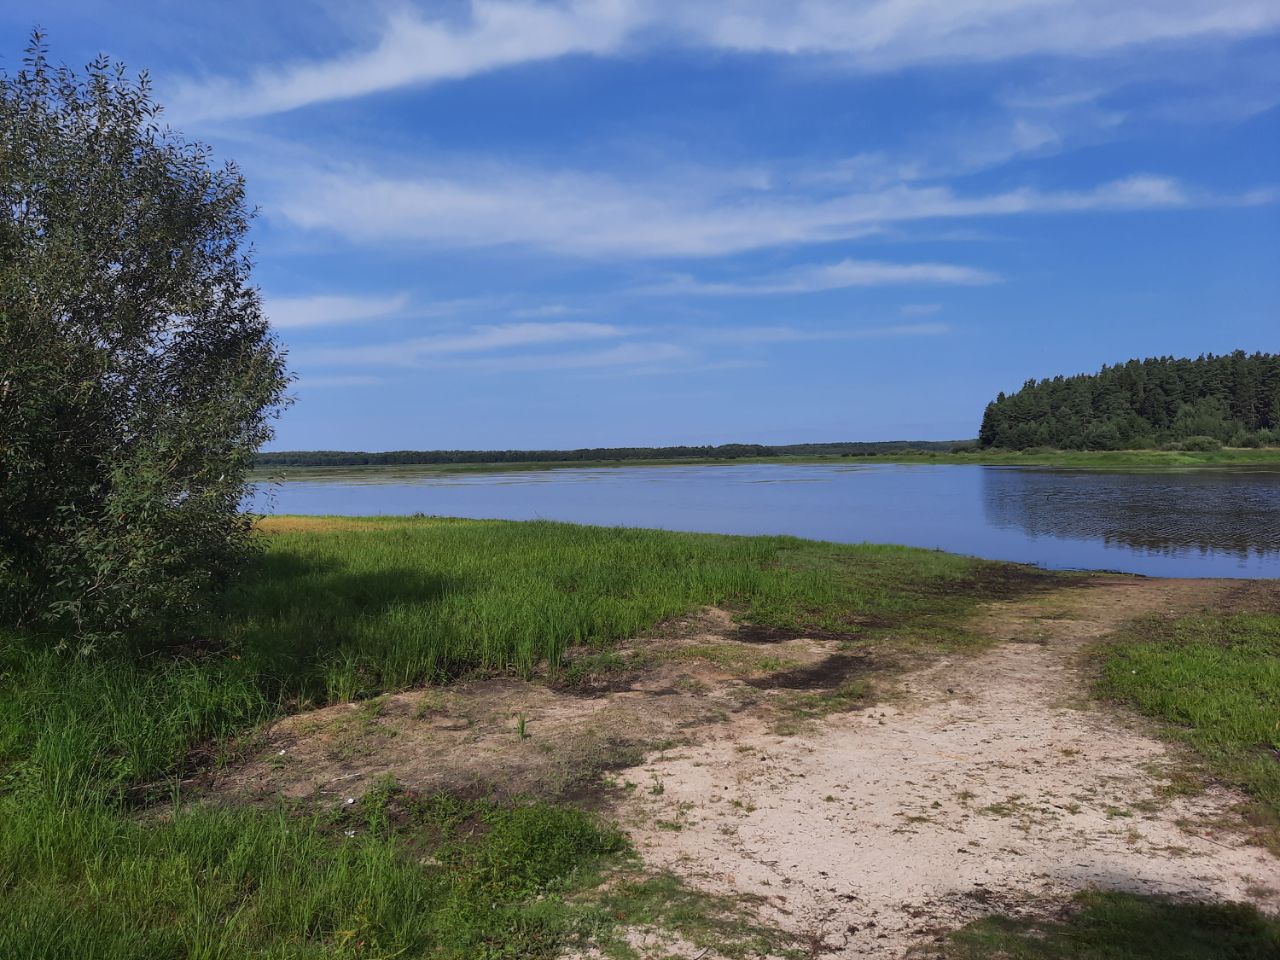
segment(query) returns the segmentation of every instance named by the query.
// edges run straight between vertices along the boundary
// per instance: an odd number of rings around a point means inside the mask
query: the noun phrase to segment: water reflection
[[[1280,472],[1260,470],[1190,470],[1171,472],[1106,472],[989,468],[983,471],[983,505],[988,522],[997,527],[1020,529],[1030,536],[1090,540],[1168,555],[1221,551],[1243,559],[1280,550]]]
[[[894,543],[1058,568],[1105,569],[1159,576],[1280,577],[1280,470],[1115,471],[1099,472],[945,465],[756,465],[574,469],[498,474],[447,474],[407,470],[337,473],[260,488],[254,505],[265,512],[316,514],[428,514],[476,518],[535,519],[734,534],[783,534],[844,542]]]

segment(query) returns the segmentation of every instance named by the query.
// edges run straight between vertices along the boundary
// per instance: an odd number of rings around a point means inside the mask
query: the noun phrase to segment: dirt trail
[[[657,744],[692,741],[710,729],[735,726],[743,716],[773,717],[773,703],[790,692],[788,684],[806,685],[815,673],[838,683],[839,665],[856,665],[854,658],[835,652],[836,642],[796,637],[753,642],[770,631],[741,626],[724,610],[710,608],[660,626],[652,636],[637,638],[592,667],[593,651],[573,651],[569,668],[579,667],[577,682],[551,685],[508,677],[485,677],[444,687],[414,689],[358,703],[341,703],[284,717],[265,730],[256,752],[240,764],[213,771],[201,785],[204,795],[234,801],[274,801],[280,796],[341,804],[387,774],[403,786],[419,792],[445,791],[503,796],[531,795],[597,803],[601,800],[600,779],[604,771],[633,764]]]
[[[1081,656],[1085,644],[1141,614],[1202,607],[1230,588],[1221,582],[1101,578],[1057,594],[991,607],[983,626],[1002,642],[980,657],[943,661],[904,677],[892,705],[827,718],[814,734],[785,738],[772,734],[765,718],[742,715],[698,744],[662,753],[620,776],[645,786],[620,802],[617,814],[629,828],[648,864],[675,872],[710,893],[764,896],[772,920],[802,936],[823,957],[896,958],[957,925],[989,912],[1034,909],[1033,899],[1062,897],[1087,886],[1253,902],[1268,910],[1280,910],[1280,861],[1226,827],[1240,798],[1223,789],[1170,798],[1161,793],[1161,771],[1178,767],[1177,755],[1146,732],[1142,723],[1089,703]]]
[[[558,797],[601,806],[630,831],[645,861],[713,894],[762,898],[761,919],[798,936],[816,957],[898,958],[968,920],[994,912],[1044,911],[1085,886],[1247,901],[1280,912],[1280,861],[1237,832],[1239,796],[1219,787],[1186,797],[1161,788],[1186,765],[1178,750],[1152,738],[1144,720],[1089,700],[1085,647],[1138,615],[1232,606],[1244,585],[1208,580],[1151,580],[1104,576],[985,609],[976,625],[997,641],[986,653],[939,660],[910,674],[843,647],[839,638],[797,636],[740,625],[727,611],[708,608],[603,655],[576,650],[566,677],[551,683],[500,677],[340,704],[284,718],[264,732],[252,757],[209,776],[204,795],[232,802],[274,801],[281,795],[341,806],[386,774],[408,789]],[[693,956],[662,930],[635,930],[636,946],[645,957]],[[896,690],[873,708],[840,696],[844,683],[869,677],[877,691]]]

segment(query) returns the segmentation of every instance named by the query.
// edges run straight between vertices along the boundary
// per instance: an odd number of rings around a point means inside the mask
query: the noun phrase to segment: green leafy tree
[[[85,650],[125,638],[181,641],[195,629],[217,589],[253,550],[251,521],[241,510],[253,455],[267,437],[288,383],[283,353],[262,313],[245,239],[252,213],[245,204],[243,179],[233,165],[214,166],[208,147],[185,141],[160,123],[146,75],[132,79],[119,64],[100,57],[81,73],[51,65],[41,36],[36,34],[19,71],[0,80],[0,620],[49,631]]]
[[[1021,390],[1009,395],[1002,393],[985,410],[980,435],[981,445],[1018,449],[1045,445],[1068,449],[1117,449],[1183,443],[1191,440],[1254,446],[1275,441],[1280,418],[1280,355],[1238,352],[1222,356],[1206,355],[1195,359],[1151,358],[1103,368],[1096,374],[1027,381]]]

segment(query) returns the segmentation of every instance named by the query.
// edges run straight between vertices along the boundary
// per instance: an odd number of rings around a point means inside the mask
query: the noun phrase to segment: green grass
[[[995,450],[972,452],[933,454],[929,452],[859,458],[854,463],[862,460],[903,463],[949,463],[1018,466],[1041,466],[1084,469],[1175,468],[1223,466],[1265,466],[1280,467],[1280,447],[1265,448],[1231,448],[1206,452],[1145,450],[1107,451],[1081,451],[1045,450],[1011,451]]]
[[[63,811],[33,810],[11,801],[2,804],[6,823],[0,834],[0,886],[5,906],[0,922],[0,954],[7,958],[301,958],[413,956],[451,958],[550,957],[595,926],[609,926],[600,908],[570,899],[599,882],[598,869],[626,852],[622,837],[580,812],[535,804],[500,807],[441,799],[417,804],[403,826],[390,826],[385,815],[386,794],[375,793],[343,813],[196,809],[174,811],[158,822],[124,816],[119,811],[89,803]]]
[[[236,809],[184,803],[183,779],[211,767],[259,724],[286,712],[486,670],[528,673],[557,666],[570,644],[607,653],[614,642],[705,604],[728,604],[750,621],[771,626],[822,629],[881,643],[887,632],[918,644],[968,642],[960,623],[982,600],[1057,580],[1020,568],[906,548],[838,546],[783,538],[740,538],[518,523],[398,519],[297,519],[276,521],[259,564],[231,594],[208,636],[179,650],[75,659],[52,652],[29,636],[0,635],[0,958],[113,958],[549,957],[583,937],[606,943],[627,911],[609,908],[596,886],[600,871],[626,856],[618,835],[579,812],[536,803],[480,807],[442,798],[409,799],[385,789],[342,808]],[[676,909],[657,901],[659,887],[649,887],[648,914]]]
[[[692,947],[735,960],[742,958],[777,957],[798,960],[811,956],[810,952],[799,947],[790,937],[752,918],[752,911],[758,904],[754,898],[742,895],[731,898],[718,898],[687,887],[671,874],[643,875],[624,870],[600,897],[600,905],[613,917],[632,929],[660,930],[675,934]],[[615,931],[605,930],[597,934],[596,942],[606,956],[620,960],[650,960],[655,953],[637,950]],[[655,956],[676,958],[689,955],[671,952]]]
[[[964,452],[924,451],[851,456],[823,455],[725,459],[663,459],[579,461],[548,461],[519,463],[414,464],[335,467],[275,467],[256,471],[262,479],[326,480],[377,479],[389,481],[425,474],[525,472],[577,468],[597,469],[610,468],[764,464],[795,465],[816,464],[854,466],[861,464],[953,464],[1058,467],[1088,469],[1175,468],[1210,466],[1280,466],[1280,447],[1262,448],[1231,448],[1205,452],[1145,450],[1113,451],[1017,451],[991,450]]]
[[[850,711],[867,703],[871,689],[870,684],[862,679],[847,682],[828,692],[812,693],[789,691],[778,698],[777,705],[780,715],[773,725],[773,732],[784,735],[802,732],[810,722],[837,713]]]
[[[1006,579],[1048,582],[1050,578],[1011,567],[909,548],[824,544],[783,537],[733,537],[554,524],[390,518],[390,520],[301,519],[280,521],[258,577],[232,595],[230,641],[252,673],[288,678],[286,695],[314,701],[350,699],[424,682],[447,680],[471,669],[513,670],[526,676],[541,664],[558,666],[568,646],[583,645],[602,648],[704,604],[730,604],[755,624],[859,634],[869,622],[898,623],[931,616],[940,628],[965,616],[978,600],[967,592],[988,593]]]
[[[1103,648],[1104,658],[1100,693],[1128,703],[1148,715],[1166,722],[1166,733],[1195,747],[1219,777],[1246,790],[1256,799],[1273,825],[1280,824],[1280,615],[1273,613],[1202,614],[1169,621],[1149,620],[1135,626]]]
[[[982,919],[951,935],[948,943],[927,955],[944,960],[1271,960],[1280,955],[1280,922],[1244,905],[1192,903],[1114,892],[1090,892],[1079,895],[1067,917],[1059,920],[1022,920],[999,916]]]

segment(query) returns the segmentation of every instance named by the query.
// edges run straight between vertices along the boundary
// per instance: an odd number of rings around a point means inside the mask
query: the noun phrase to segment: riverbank
[[[1028,598],[990,604],[972,623],[995,641],[975,656],[944,658],[899,674],[874,707],[831,715],[806,734],[781,738],[766,720],[748,711],[727,727],[619,773],[633,782],[663,784],[656,795],[637,791],[617,807],[647,862],[673,870],[715,896],[759,899],[762,916],[810,935],[818,956],[866,960],[899,960],[942,942],[938,955],[959,958],[1154,958],[1131,923],[1161,913],[1160,898],[1178,898],[1187,916],[1162,933],[1184,958],[1217,959],[1227,937],[1242,933],[1240,956],[1262,959],[1280,940],[1280,924],[1257,921],[1248,909],[1197,908],[1193,902],[1245,901],[1274,914],[1280,907],[1275,795],[1269,780],[1245,782],[1246,763],[1277,765],[1267,746],[1275,687],[1259,648],[1280,651],[1275,637],[1254,633],[1255,651],[1219,644],[1219,664],[1201,677],[1189,676],[1170,646],[1152,645],[1138,670],[1127,640],[1113,651],[1111,637],[1134,618],[1175,626],[1190,611],[1274,603],[1278,593],[1222,583],[1096,576]],[[1127,678],[1156,716],[1194,725],[1198,736],[1225,749],[1193,754],[1159,740],[1160,731],[1121,708],[1088,699],[1098,663]],[[1112,925],[1105,931],[1071,928],[1078,894],[1095,894]],[[1091,950],[1070,944],[1091,931]],[[1057,950],[1045,942],[1055,926]]]
[[[1232,448],[1213,451],[1022,451],[912,452],[850,456],[797,456],[723,459],[709,458],[549,461],[497,463],[417,464],[356,466],[298,466],[258,468],[253,475],[260,480],[349,480],[357,478],[388,479],[426,474],[449,474],[531,472],[567,469],[589,469],[776,464],[780,465],[939,464],[1054,467],[1084,469],[1108,469],[1260,466],[1280,468],[1280,448]]]
[[[653,849],[652,842],[732,836],[698,826],[713,810],[736,811],[739,831],[767,811],[768,776],[803,773],[802,755],[823,767],[822,743],[850,742],[838,729],[911,735],[931,698],[913,675],[975,723],[990,720],[970,678],[1011,674],[1021,652],[1065,657],[1048,665],[1065,685],[1052,698],[1089,695],[1061,673],[1083,649],[1073,626],[1094,617],[1084,597],[1112,596],[1094,640],[1141,611],[1185,607],[1134,578],[1095,579],[900,547],[846,546],[780,537],[732,537],[495,521],[282,517],[263,522],[264,555],[231,595],[217,627],[174,650],[75,660],[22,636],[0,637],[0,953],[15,956],[556,957],[568,950],[615,957],[775,955],[828,941],[749,891],[722,891]],[[697,782],[664,772],[717,743],[741,766],[732,793],[686,798]],[[805,830],[825,830],[836,807],[852,816],[875,796],[845,777],[846,794],[805,787]],[[1216,581],[1191,581],[1184,601],[1225,611],[1246,601]],[[1218,842],[1237,850],[1229,809],[1213,797]],[[1199,893],[1269,903],[1223,873],[1223,885]],[[840,899],[839,929],[867,923],[867,905]],[[1251,610],[1272,602],[1274,584],[1247,593]],[[885,827],[925,830],[912,811]],[[766,829],[760,843],[788,843],[785,831]],[[978,912],[1001,912],[1008,904],[993,899]]]

